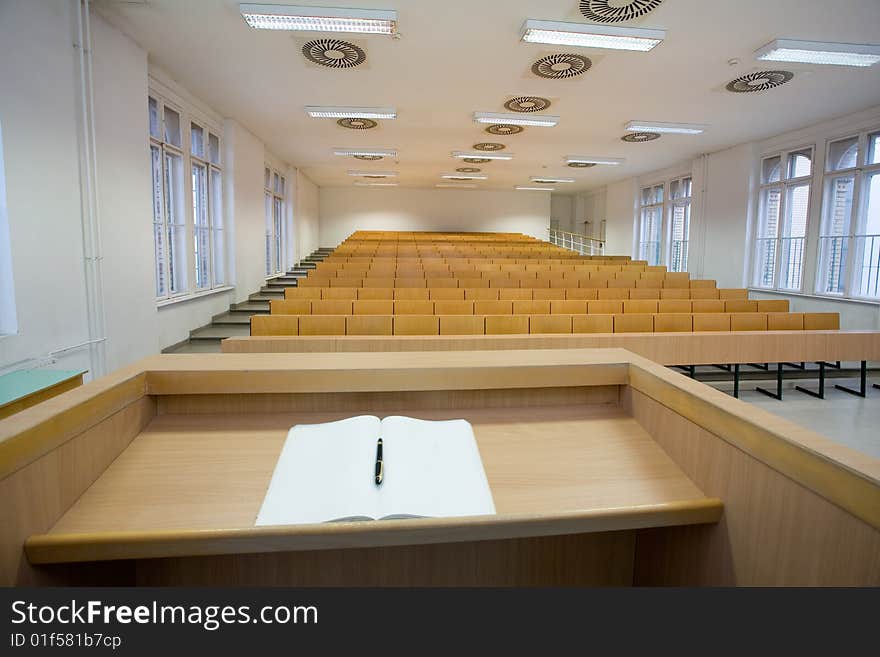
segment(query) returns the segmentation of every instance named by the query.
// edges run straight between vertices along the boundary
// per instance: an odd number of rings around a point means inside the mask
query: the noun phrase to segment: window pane
[[[168,228],[167,233],[168,260],[170,293],[175,294],[185,291],[187,286],[186,267],[186,233],[184,204],[183,163],[181,156],[166,151],[165,156],[165,209]]]
[[[267,189],[271,189],[270,184],[271,176],[269,168],[265,168],[264,171],[264,188]]]
[[[165,243],[166,239],[166,229],[164,225],[160,224],[154,224],[155,261],[156,293],[156,297],[163,297],[168,294],[167,285],[165,278],[165,271],[166,249]]]
[[[211,163],[216,164],[220,164],[220,147],[219,138],[211,132],[209,135],[209,151],[210,159]]]
[[[786,219],[783,229],[783,234],[780,244],[780,257],[781,267],[779,285],[782,289],[801,290],[803,269],[804,250],[809,199],[809,183],[788,188],[786,199]]]
[[[688,198],[692,196],[692,177],[688,177],[683,179],[682,178],[680,190],[683,198]]]
[[[876,298],[880,297],[880,172],[864,179],[865,213],[859,233],[854,242],[854,269],[855,279],[854,294],[858,296]]]
[[[825,206],[825,214],[821,234],[825,236],[836,236],[849,234],[853,200],[855,177],[851,175],[832,178],[827,182]]]
[[[272,254],[273,212],[273,196],[267,192],[264,197],[265,227],[265,247],[266,275],[270,275],[273,270]],[[268,176],[268,168],[267,171],[267,178]]]
[[[274,184],[273,189],[276,194],[280,194],[280,188],[279,175],[275,172],[273,176],[274,180]]]
[[[819,237],[819,265],[817,277],[817,289],[820,293],[833,294],[842,294],[844,290],[844,271],[849,241],[849,237],[840,236],[836,237]]]
[[[176,146],[181,147],[180,115],[175,111],[166,106],[164,110],[165,134],[165,141]]]
[[[642,214],[640,232],[639,259],[647,260],[650,266],[659,264],[660,258],[660,245],[662,217],[662,210],[660,206],[646,208],[642,210]]]
[[[812,162],[812,149],[806,149],[789,154],[788,173],[788,178],[797,178],[810,175]]]
[[[880,132],[868,135],[868,153],[867,164],[875,164],[880,163]]]
[[[682,272],[687,270],[687,255],[689,232],[689,226],[691,209],[690,202],[673,206],[671,214],[671,236],[670,271]]]
[[[149,126],[149,132],[151,136],[157,139],[161,139],[162,138],[160,126],[160,122],[158,102],[155,98],[149,97],[148,100]]]
[[[165,248],[164,225],[164,196],[162,186],[163,175],[162,170],[162,156],[160,147],[152,144],[150,148],[151,154],[152,197],[154,232],[156,296],[161,298],[167,294],[167,288],[165,278]]]
[[[202,128],[193,122],[191,125],[191,150],[192,154],[203,159],[205,154],[204,149],[204,132]]]
[[[856,166],[858,161],[858,137],[852,137],[829,143],[828,151],[828,157],[826,165],[826,170],[831,171],[840,170],[852,168]]]
[[[654,187],[654,203],[662,203],[664,199],[664,187],[662,184]]]
[[[194,234],[195,288],[200,289],[210,286],[209,260],[210,256],[208,221],[207,172],[204,165],[194,163],[192,167],[192,186]]]
[[[278,194],[283,197],[285,193],[285,180],[283,176],[281,176],[279,180],[280,180],[280,187],[278,191]]]
[[[823,218],[820,234],[819,249],[819,263],[817,273],[817,289],[820,293],[835,294],[843,294],[845,290],[845,269],[850,240],[849,236],[854,187],[854,175],[831,178],[826,183]]]
[[[781,156],[774,156],[763,160],[762,165],[762,175],[761,182],[765,184],[781,181]]]
[[[761,212],[760,216],[758,237],[763,238],[777,238],[780,207],[781,193],[781,189],[777,188],[763,190],[761,197]]]
[[[757,287],[770,288],[774,287],[776,264],[776,252],[779,223],[780,204],[782,191],[779,187],[762,190],[761,197],[758,233],[756,243],[756,260],[754,285]]]
[[[222,176],[220,171],[212,168],[209,172],[210,198],[210,221],[213,231],[213,249],[212,253],[213,271],[213,285],[218,286],[226,283],[225,270],[225,261],[226,255],[223,231],[222,192]]]
[[[274,200],[274,246],[275,272],[281,272],[283,260],[282,253],[283,217],[283,204],[281,199],[276,197]]]
[[[675,200],[681,197],[679,190],[680,184],[678,180],[670,181],[670,189],[669,191],[670,199]]]
[[[185,255],[186,245],[186,230],[184,226],[170,226],[169,231],[170,236],[168,241],[169,251],[169,277],[171,285],[171,294],[178,294],[186,291],[186,259]]]
[[[652,202],[652,188],[643,188],[641,196],[641,205],[650,205]]]

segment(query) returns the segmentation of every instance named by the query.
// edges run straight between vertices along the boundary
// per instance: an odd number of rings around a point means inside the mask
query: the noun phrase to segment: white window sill
[[[161,308],[207,297],[217,294],[234,290],[235,286],[224,286],[209,290],[158,301],[156,304],[157,308]]]
[[[880,306],[880,300],[873,300],[841,297],[837,296],[813,294],[766,289],[760,288],[750,287],[747,289],[751,292],[771,294],[806,298],[826,301],[867,305],[874,306]]]

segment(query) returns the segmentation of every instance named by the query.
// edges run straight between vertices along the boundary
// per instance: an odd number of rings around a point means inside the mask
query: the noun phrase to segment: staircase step
[[[250,336],[250,328],[249,323],[245,325],[233,325],[209,326],[194,330],[190,334],[190,341],[213,340],[218,341],[229,337],[240,336]]]
[[[200,353],[221,353],[220,340],[198,340],[196,341],[189,341],[181,344],[169,349],[163,350],[162,353],[169,354]]]
[[[278,277],[280,278],[270,279],[266,281],[266,285],[270,287],[278,287],[282,288],[287,287],[296,287],[298,283],[299,278],[305,278],[303,277]]]
[[[256,301],[249,301],[236,304],[230,306],[229,312],[234,313],[249,314],[262,314],[270,312],[270,307],[268,302]]]
[[[212,326],[245,325],[249,325],[250,321],[250,314],[238,312],[227,312],[216,315],[212,319]]]
[[[248,296],[249,302],[266,302],[278,299],[283,298],[283,295],[274,294],[264,294],[261,292],[252,294]]]
[[[260,288],[259,293],[265,296],[272,298],[282,298],[284,295],[284,287],[272,287],[264,286]]]

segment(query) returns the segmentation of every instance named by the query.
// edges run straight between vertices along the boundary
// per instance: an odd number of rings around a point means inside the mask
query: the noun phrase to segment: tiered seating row
[[[362,335],[471,335],[670,332],[816,330],[839,330],[839,315],[835,313],[756,313],[679,313],[587,314],[449,315],[256,315],[251,317],[251,335],[256,336]]]
[[[483,300],[690,300],[747,300],[748,291],[740,288],[642,288],[610,287],[552,287],[548,288],[516,287],[406,287],[305,287],[285,288],[285,299],[382,300],[428,300],[441,301],[464,300],[472,301]]]

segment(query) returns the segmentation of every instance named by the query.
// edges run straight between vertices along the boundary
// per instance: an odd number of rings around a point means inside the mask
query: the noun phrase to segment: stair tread
[[[238,324],[246,325],[250,323],[250,314],[239,312],[240,313],[227,312],[216,316],[212,320],[212,325],[240,325]]]
[[[190,339],[222,339],[235,336],[247,336],[251,333],[249,323],[244,325],[233,325],[209,326],[194,330],[190,335]]]
[[[213,341],[203,340],[205,341],[186,342],[173,348],[164,350],[162,353],[169,354],[196,353],[221,353],[220,341]]]
[[[270,308],[267,302],[250,301],[237,304],[230,305],[230,312],[248,313],[251,312],[257,313],[261,312],[269,312]]]

